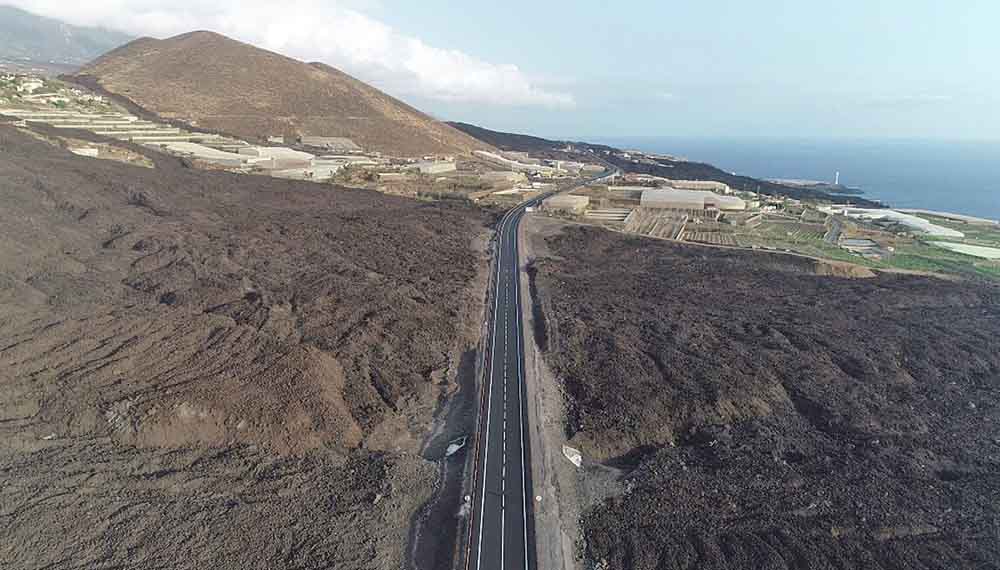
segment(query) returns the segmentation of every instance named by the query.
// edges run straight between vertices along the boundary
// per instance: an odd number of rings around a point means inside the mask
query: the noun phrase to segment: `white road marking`
[[[499,295],[495,297],[494,319],[491,343],[490,362],[490,370],[488,388],[488,406],[486,420],[487,426],[483,467],[483,477],[480,515],[479,536],[477,548],[477,560],[476,565],[477,569],[481,568],[481,563],[483,528],[485,513],[486,482],[488,469],[489,442],[492,396],[492,384],[494,370],[493,361],[495,357],[497,314],[499,303]],[[503,253],[503,248],[500,246],[498,256],[497,279],[497,287],[501,276]],[[502,242],[504,221],[502,219],[500,228]]]
[[[524,569],[529,568],[527,525],[527,508],[525,472],[526,466],[524,440],[524,420],[522,386],[525,382],[521,362],[521,358],[523,354],[523,327],[520,303],[521,302],[519,274],[515,281],[516,337],[517,342],[518,394],[519,419],[521,451],[522,489],[522,504],[524,547]],[[515,269],[519,271],[519,252],[514,250]],[[516,227],[515,223],[515,241],[516,239]]]
[[[496,355],[496,338],[499,308],[499,289],[505,273],[507,280],[504,290],[505,305],[504,318],[504,346],[503,411],[501,492],[501,511],[500,562],[503,569],[505,557],[505,539],[506,467],[507,459],[506,450],[508,374],[508,349],[510,329],[509,304],[511,293],[510,280],[514,280],[515,314],[515,337],[518,392],[519,432],[521,447],[521,471],[524,560],[524,568],[528,567],[528,560],[526,468],[524,438],[524,372],[521,365],[523,353],[523,320],[520,304],[520,272],[518,256],[516,228],[521,212],[513,209],[502,218],[499,228],[499,247],[493,325],[488,393],[486,448],[483,465],[483,475],[477,560],[477,569],[481,568],[482,548],[486,485],[489,462],[489,448],[491,421],[493,377],[495,373],[494,362]],[[503,271],[504,250],[509,246],[515,262],[511,270]],[[504,232],[512,222],[516,233],[505,237]],[[528,202],[523,205],[533,206],[536,202]]]
[[[502,502],[501,509],[501,538],[500,561],[500,568],[504,569],[505,546],[504,542],[505,532],[505,517],[503,514],[505,511],[505,507]]]

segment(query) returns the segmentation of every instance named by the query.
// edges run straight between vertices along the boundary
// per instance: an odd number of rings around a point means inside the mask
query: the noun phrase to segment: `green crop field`
[[[822,241],[825,232],[818,231],[812,226],[790,223],[764,223],[747,233],[766,239],[792,243]]]
[[[896,253],[889,261],[888,266],[895,268],[920,271],[939,272],[967,275],[976,275],[994,278],[1000,278],[1000,270],[996,264],[974,257],[954,252],[930,244],[916,243],[898,249]]]
[[[824,241],[825,232],[816,224],[767,221],[753,228],[745,227],[739,228],[734,236],[739,247],[768,249],[792,252],[830,260],[848,262],[876,269],[893,269],[987,277],[1000,280],[1000,262],[985,260],[945,249],[931,243],[935,238],[926,237],[907,243],[894,239],[889,242],[897,247],[896,251],[883,260],[867,259]],[[1000,247],[1000,229],[984,225],[967,224],[926,216],[921,216],[943,226],[959,230],[967,234],[965,239],[951,238],[944,240],[988,247]]]
[[[754,231],[741,233],[736,235],[737,243],[742,247],[753,247],[785,250],[810,256],[833,260],[850,262],[870,267],[880,267],[878,263],[853,254],[837,246],[826,243],[823,239],[823,235],[813,231],[806,231],[790,229],[788,225],[774,225],[764,224]]]
[[[977,264],[976,268],[979,273],[992,278],[1000,279],[1000,263],[994,262],[987,262],[983,263]]]

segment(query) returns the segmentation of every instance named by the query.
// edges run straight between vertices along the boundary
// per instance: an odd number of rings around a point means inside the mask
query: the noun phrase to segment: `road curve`
[[[476,439],[476,456],[473,472],[472,518],[464,568],[470,570],[529,570],[536,567],[532,509],[533,503],[526,394],[524,383],[524,345],[518,257],[518,226],[527,208],[536,206],[545,198],[557,192],[567,191],[581,186],[577,184],[535,198],[508,211],[499,223],[496,236],[496,259],[491,293],[493,303],[487,348],[483,399]],[[603,175],[582,184],[597,182],[607,177]]]

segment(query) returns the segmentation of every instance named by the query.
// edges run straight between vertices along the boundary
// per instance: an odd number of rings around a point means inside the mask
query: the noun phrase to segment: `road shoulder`
[[[527,213],[519,226],[519,272],[524,346],[526,398],[527,403],[532,472],[534,484],[535,542],[539,570],[576,570],[578,566],[575,546],[580,535],[577,493],[579,478],[572,465],[561,455],[564,442],[564,401],[559,384],[547,367],[535,339],[530,282],[527,267],[536,256],[544,252],[544,236],[562,229],[558,223]]]

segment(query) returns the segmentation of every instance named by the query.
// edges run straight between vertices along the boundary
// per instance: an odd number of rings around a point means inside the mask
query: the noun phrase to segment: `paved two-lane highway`
[[[531,489],[529,452],[527,445],[523,373],[524,365],[522,345],[520,302],[518,271],[517,228],[524,208],[517,208],[507,213],[500,223],[497,234],[497,260],[494,281],[494,308],[490,334],[486,382],[485,409],[479,433],[479,462],[477,475],[472,538],[468,568],[479,570],[529,569],[534,547],[528,543],[531,535],[530,506]]]
[[[549,193],[512,209],[502,218],[497,231],[497,257],[493,279],[493,311],[489,331],[484,400],[477,439],[477,455],[474,472],[473,518],[465,568],[475,570],[527,570],[535,568],[535,552],[533,540],[532,492],[526,392],[524,384],[524,356],[517,234],[520,221],[527,207],[537,205]],[[599,181],[601,177],[586,183]]]

